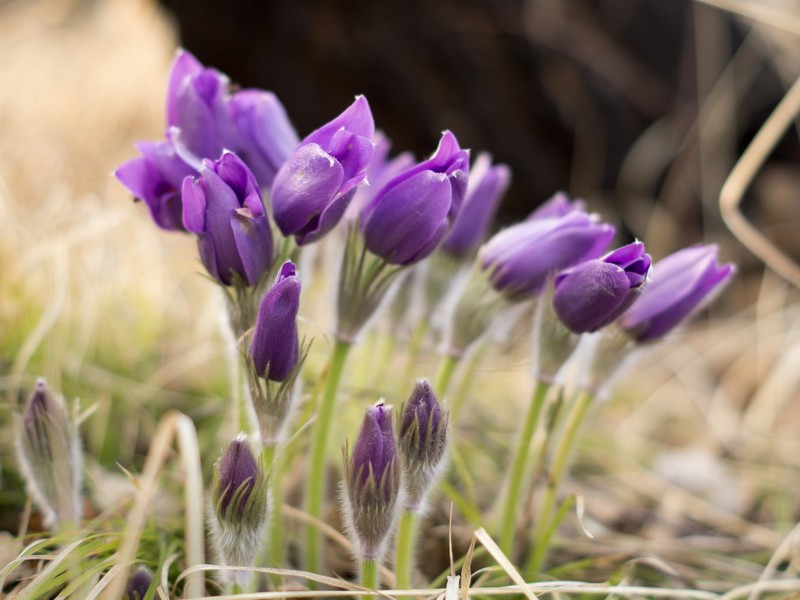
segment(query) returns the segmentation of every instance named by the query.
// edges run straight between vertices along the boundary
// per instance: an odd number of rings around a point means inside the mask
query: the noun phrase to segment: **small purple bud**
[[[281,268],[274,284],[265,294],[261,300],[250,349],[250,353],[256,373],[273,381],[283,381],[288,378],[297,365],[300,353],[296,320],[299,308],[301,285],[295,266],[291,261],[287,261]]]
[[[141,565],[133,574],[128,581],[125,593],[124,600],[144,600],[153,580],[153,576],[149,569]]]
[[[387,182],[361,212],[361,224],[367,249],[392,264],[405,265],[417,262],[431,254],[441,242],[459,214],[466,191],[469,172],[469,152],[461,149],[455,136],[446,130],[433,157],[404,171]]]
[[[392,424],[390,408],[381,401],[367,410],[358,439],[345,469],[345,514],[355,538],[360,556],[364,558],[379,558],[394,526],[397,514],[396,506],[400,491],[400,470]]]
[[[466,256],[472,253],[484,240],[504,194],[510,182],[511,174],[510,170],[505,164],[491,165],[491,155],[482,152],[477,158],[471,170],[463,207],[451,230],[442,245],[442,249],[455,256]]]
[[[512,300],[520,300],[540,293],[551,274],[581,262],[601,256],[615,234],[614,226],[599,222],[587,213],[574,211],[563,216],[524,221],[498,233],[483,246],[479,254],[482,267],[488,274],[491,285]]]
[[[294,235],[298,245],[314,242],[329,232],[341,219],[357,187],[366,177],[366,170],[373,154],[374,123],[368,102],[364,96],[358,96],[353,104],[335,119],[307,136],[282,165],[276,175],[272,187],[271,199],[274,218],[284,236]]]
[[[439,475],[444,458],[447,445],[447,432],[448,414],[444,412],[428,381],[423,379],[417,383],[408,401],[403,407],[399,435],[399,448],[407,494],[404,502],[409,510],[419,510],[428,492]]]
[[[578,334],[595,331],[612,322],[628,309],[639,296],[650,269],[651,258],[646,254],[643,243],[637,242],[620,248],[602,258],[587,261],[558,274],[554,281],[553,307],[560,320],[573,332]]]
[[[237,519],[243,516],[248,501],[256,485],[256,479],[260,476],[259,467],[247,441],[243,436],[232,441],[216,465],[216,470],[219,480],[214,486],[214,496],[215,507],[221,520]]]
[[[641,296],[620,319],[620,324],[625,331],[638,342],[647,342],[661,337],[709,303],[713,297],[712,292],[719,291],[735,272],[735,266],[731,262],[720,266],[717,261],[718,249],[716,245],[695,245],[675,252],[653,265],[651,279]]]
[[[532,212],[526,219],[527,221],[564,216],[572,212],[585,212],[585,203],[581,200],[571,200],[567,194],[563,192],[558,192]]]
[[[256,285],[269,268],[273,257],[272,235],[256,180],[245,164],[233,153],[225,152],[220,159],[213,162],[206,160],[197,178],[187,177],[182,185],[183,207],[183,222],[186,229],[197,234],[201,259],[209,274],[225,285],[233,285],[239,279],[249,286]]]

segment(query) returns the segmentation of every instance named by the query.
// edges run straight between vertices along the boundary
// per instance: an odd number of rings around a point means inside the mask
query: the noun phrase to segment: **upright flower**
[[[351,455],[345,466],[344,502],[347,521],[354,536],[359,558],[377,560],[382,556],[386,540],[390,537],[397,515],[397,503],[400,492],[400,472],[390,410],[382,400],[367,410],[358,439]]]
[[[268,487],[264,468],[255,457],[246,436],[241,434],[233,440],[215,465],[211,493],[212,506],[211,517],[211,529],[222,563],[228,566],[251,566],[263,540],[263,533],[267,515]],[[240,581],[248,579],[249,573],[232,571],[225,574],[230,580]]]
[[[620,248],[599,259],[590,260],[559,273],[554,280],[553,308],[561,321],[573,332],[578,334],[595,331],[614,321],[638,298],[649,273],[651,261],[640,241]]]
[[[504,194],[510,182],[511,174],[510,169],[504,164],[491,165],[491,154],[485,153],[479,154],[471,170],[463,208],[442,245],[443,250],[455,256],[466,256],[471,254],[484,240]]]
[[[447,445],[448,415],[442,408],[428,381],[424,379],[418,381],[409,399],[402,409],[401,420],[399,428],[399,447],[402,464],[406,492],[405,505],[408,510],[419,511],[428,492],[438,476],[443,462]]]
[[[225,152],[219,160],[213,161],[205,160],[197,178],[188,177],[184,180],[182,189],[183,203],[183,222],[187,230],[199,234],[198,243],[201,259],[208,272],[223,285],[233,285],[239,279],[249,286],[255,286],[270,266],[273,256],[273,249],[271,232],[256,180],[245,164],[233,153]]]
[[[497,234],[484,245],[479,254],[482,267],[488,274],[491,285],[509,298],[515,300],[538,294],[543,288],[549,276],[555,272],[601,255],[615,235],[614,226],[598,222],[594,217],[581,211],[574,211],[561,216],[529,220],[510,227]]]
[[[330,231],[341,219],[357,187],[366,178],[366,169],[373,155],[374,121],[365,96],[359,96],[352,105],[336,118],[307,136],[281,167],[274,179],[271,196],[272,208],[276,223],[285,236],[294,235],[298,244],[303,245],[317,240]]]
[[[718,249],[716,245],[695,245],[671,254],[654,265],[652,271],[652,279],[640,297],[621,318],[620,323],[623,329],[638,342],[646,342],[660,338],[701,308],[711,300],[713,292],[730,279],[736,269],[732,263],[718,265]]]
[[[432,253],[441,242],[460,211],[466,190],[469,171],[469,152],[461,149],[454,135],[446,130],[433,157],[404,171],[387,182],[361,212],[361,224],[367,249],[391,264],[405,265],[420,261]]]
[[[62,399],[52,394],[43,379],[38,379],[35,390],[27,402],[23,416],[17,422],[17,445],[21,469],[27,481],[29,492],[42,511],[45,524],[61,528],[76,525],[81,515],[80,489],[82,476],[82,455],[78,433],[67,413]]]

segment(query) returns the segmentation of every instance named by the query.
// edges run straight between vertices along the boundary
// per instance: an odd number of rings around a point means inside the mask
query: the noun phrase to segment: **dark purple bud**
[[[373,153],[374,121],[365,96],[359,96],[351,106],[335,119],[307,136],[283,164],[276,175],[272,186],[271,201],[275,221],[284,235],[294,235],[298,245],[310,243],[320,238],[330,231],[341,219],[358,185],[366,176],[366,170]]]
[[[479,254],[482,267],[488,274],[491,285],[510,299],[517,300],[539,294],[551,274],[581,262],[601,256],[615,234],[615,227],[598,221],[584,212],[574,211],[563,216],[525,221],[499,232],[484,245]]]
[[[44,379],[37,379],[36,387],[27,404],[23,418],[24,427],[29,443],[34,446],[44,449],[49,453],[49,446],[50,428],[67,418],[62,406],[56,400],[48,388]]]
[[[266,503],[265,478],[262,468],[255,458],[245,435],[241,435],[232,441],[215,466],[215,476],[212,486],[212,496],[215,512],[221,522],[232,523],[259,516],[266,509],[263,503],[256,502],[257,506],[251,500],[260,495],[264,495],[264,503]]]
[[[299,144],[299,139],[287,116],[284,107],[273,93],[259,90],[243,90],[234,94],[229,103],[230,110],[237,134],[237,151],[252,171],[262,188],[270,188],[279,169]]]
[[[436,151],[432,157],[406,170],[386,183],[360,214],[367,250],[393,264],[406,265],[419,261],[431,254],[441,242],[460,212],[467,186],[469,171],[469,152],[461,149],[454,135],[447,130],[443,135]]]
[[[642,243],[637,242],[615,250],[601,259],[587,261],[560,273],[555,277],[554,284],[553,307],[560,320],[572,331],[579,334],[598,330],[617,319],[638,297],[649,272],[651,260]]]
[[[407,492],[406,507],[411,510],[418,510],[428,492],[439,475],[447,446],[447,427],[448,415],[443,410],[428,381],[423,379],[417,383],[408,401],[403,407],[399,435],[399,449],[403,467],[404,481]]]
[[[153,576],[149,569],[141,565],[133,574],[128,581],[125,593],[124,600],[144,600],[153,580]]]
[[[561,217],[572,212],[585,212],[585,203],[581,200],[571,200],[567,194],[563,192],[558,192],[532,212],[527,218],[528,221],[557,217]]]
[[[463,207],[441,248],[449,253],[458,256],[465,256],[471,254],[484,240],[504,194],[510,182],[511,173],[509,168],[504,164],[491,165],[491,155],[482,152],[477,158],[471,170]]]
[[[299,359],[299,345],[296,321],[299,308],[301,285],[295,266],[291,261],[287,261],[281,268],[274,284],[264,295],[260,304],[250,349],[250,353],[257,375],[276,381],[284,381],[296,367]]]
[[[206,160],[197,178],[187,177],[183,183],[183,222],[186,229],[197,234],[201,259],[209,274],[225,285],[233,285],[238,277],[249,286],[255,286],[270,266],[273,256],[273,249],[271,231],[256,180],[245,164],[233,153],[225,152],[219,160],[213,162]]]
[[[735,267],[731,262],[720,266],[717,261],[718,249],[716,245],[695,245],[672,254],[653,265],[651,279],[641,296],[621,318],[620,323],[630,336],[640,342],[647,342],[661,337],[706,305],[713,297],[712,292],[717,291],[735,272]]]
[[[384,545],[391,532],[397,515],[396,506],[400,491],[400,474],[390,409],[381,401],[367,410],[358,439],[346,468],[346,515],[357,542],[360,556],[367,558],[378,558],[382,553]]]
[[[128,161],[117,169],[115,176],[137,199],[143,201],[147,206],[155,223],[164,230],[184,230],[182,219],[182,208],[180,192],[183,180],[186,176],[196,174],[195,170],[178,157],[170,140],[163,140],[158,142],[140,142],[135,145],[142,156]]]

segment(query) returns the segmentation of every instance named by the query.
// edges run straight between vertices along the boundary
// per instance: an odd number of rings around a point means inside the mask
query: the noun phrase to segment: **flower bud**
[[[644,244],[637,242],[615,250],[601,259],[587,261],[558,274],[554,281],[553,307],[560,320],[574,333],[583,333],[595,331],[610,323],[627,310],[638,297],[649,272],[651,260],[644,250]]]
[[[264,467],[254,455],[245,435],[241,434],[232,441],[215,466],[211,491],[212,509],[211,517],[212,533],[222,563],[228,566],[251,566],[263,540],[263,534],[267,516],[268,487]],[[226,574],[229,579],[240,581],[249,577],[247,572],[231,571]]]
[[[712,300],[712,292],[719,289],[735,272],[735,267],[731,262],[720,266],[717,262],[718,249],[716,245],[695,245],[676,252],[653,265],[650,282],[638,300],[620,317],[620,326],[639,343],[659,339]]]
[[[354,537],[360,558],[379,559],[383,553],[385,544],[393,529],[397,514],[397,507],[400,490],[400,472],[390,410],[382,400],[367,410],[358,439],[349,460],[345,459],[344,510],[346,519]]]
[[[366,169],[372,157],[373,149],[374,121],[365,96],[359,96],[351,106],[335,119],[307,136],[282,165],[276,175],[272,186],[271,199],[274,218],[284,236],[294,235],[298,244],[303,245],[317,240],[330,231],[341,219],[357,187],[366,178]]]
[[[82,455],[78,433],[68,416],[62,400],[51,393],[43,379],[39,379],[34,392],[28,400],[24,413],[17,425],[18,452],[22,471],[27,481],[29,492],[42,511],[44,523],[48,526],[59,527],[67,525],[75,526],[81,517],[81,505],[80,490],[82,474]]]
[[[153,580],[153,576],[149,569],[141,565],[133,574],[129,579],[124,596],[124,600],[144,600]]]
[[[399,448],[406,492],[405,504],[407,509],[416,511],[420,509],[428,492],[439,475],[443,464],[447,445],[448,413],[444,412],[428,381],[423,379],[417,383],[407,403],[403,406],[399,432]]]
[[[183,207],[183,222],[187,230],[199,234],[198,243],[201,259],[208,272],[223,285],[229,286],[241,281],[248,286],[255,286],[268,269],[273,259],[272,235],[256,180],[245,164],[233,153],[225,152],[219,160],[213,161],[205,160],[198,178],[187,177],[182,185]]]
[[[446,130],[433,157],[404,171],[390,180],[382,188],[361,212],[361,224],[367,249],[392,264],[405,265],[420,261],[433,252],[440,243],[459,213],[466,190],[469,171],[469,152],[461,149],[454,135]]]

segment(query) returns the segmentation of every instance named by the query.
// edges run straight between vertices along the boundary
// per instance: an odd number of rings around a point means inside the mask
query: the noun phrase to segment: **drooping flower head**
[[[392,531],[397,515],[397,503],[400,492],[400,472],[390,408],[381,401],[367,410],[356,444],[348,461],[346,456],[345,483],[345,515],[354,536],[360,557],[375,559],[381,556],[386,542]]]
[[[704,307],[721,287],[736,272],[733,263],[718,265],[718,249],[716,245],[694,245],[671,254],[653,265],[651,279],[641,296],[620,319],[620,324],[627,333],[638,342],[646,342],[662,337],[694,313]]]
[[[460,211],[466,191],[469,172],[469,152],[461,148],[452,132],[445,131],[435,153],[431,158],[401,172],[386,183],[361,212],[361,224],[367,249],[392,264],[405,265],[419,261],[431,254],[441,242]]]
[[[374,122],[366,97],[358,96],[352,105],[336,118],[307,136],[281,167],[276,176],[272,186],[271,200],[275,221],[285,236],[293,235],[299,245],[310,243],[319,239],[331,230],[341,219],[358,185],[365,179],[367,166],[373,155]]]
[[[575,334],[595,331],[614,321],[638,298],[649,273],[651,261],[640,241],[620,248],[599,259],[593,259],[561,272],[554,279],[553,307],[560,320]]]
[[[442,245],[443,250],[455,256],[468,256],[483,242],[503,196],[510,182],[511,174],[510,169],[504,164],[491,165],[491,155],[484,152],[479,155],[471,169],[463,208]]]
[[[199,235],[198,243],[201,259],[209,274],[225,285],[233,285],[237,278],[251,286],[255,286],[270,266],[273,256],[272,235],[256,180],[245,164],[233,153],[225,152],[219,160],[213,161],[205,160],[197,178],[187,177],[182,186],[184,227],[188,230]]]
[[[581,262],[601,256],[616,233],[614,227],[600,222],[592,216],[582,211],[573,211],[560,216],[528,220],[499,232],[482,247],[479,253],[482,268],[488,273],[489,281],[494,288],[514,301],[540,293],[551,274]]]
[[[417,383],[409,399],[402,410],[399,432],[399,447],[403,470],[405,487],[407,492],[405,503],[408,510],[419,510],[426,495],[437,478],[443,462],[447,445],[448,415],[442,408],[428,381],[423,379]]]

